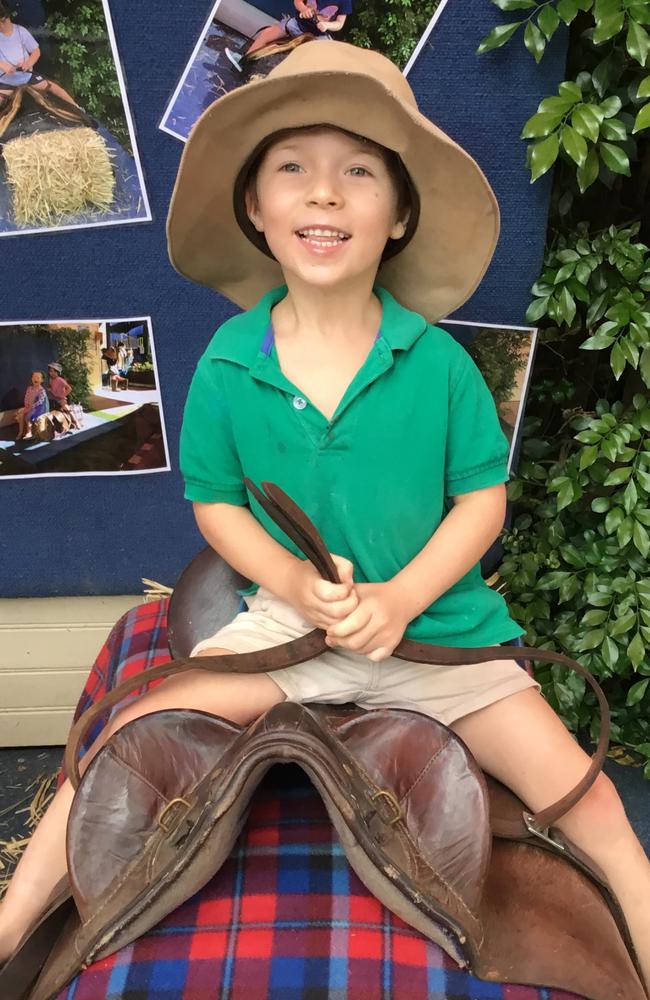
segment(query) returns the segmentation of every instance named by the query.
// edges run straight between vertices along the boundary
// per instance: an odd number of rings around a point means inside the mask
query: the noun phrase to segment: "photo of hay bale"
[[[81,6],[74,0],[43,0],[38,5],[0,0],[0,235],[150,220],[151,216],[106,0],[88,0]]]
[[[8,181],[11,190],[14,219],[21,225],[56,225],[69,216],[74,216],[89,208],[108,210],[113,202],[115,187],[115,180],[109,148],[103,138],[91,129],[76,128],[62,131],[50,131],[16,138],[6,144],[3,151]]]
[[[254,0],[217,0],[161,121],[160,129],[184,141],[201,113],[216,100],[250,80],[265,76],[295,48],[299,45],[343,41],[365,48],[372,48],[390,57],[406,74],[448,0],[425,0],[416,6],[409,0]]]

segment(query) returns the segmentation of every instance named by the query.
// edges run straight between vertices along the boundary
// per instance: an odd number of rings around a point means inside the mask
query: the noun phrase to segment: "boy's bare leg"
[[[245,726],[286,697],[279,687],[265,674],[219,674],[197,669],[170,678],[119,711],[98,737],[80,763],[82,773],[107,739],[127,722],[152,712],[174,708],[208,711]],[[67,867],[65,850],[67,821],[74,794],[71,784],[67,779],[61,786],[32,837],[18,865],[0,906],[0,965],[11,954],[25,932],[40,915],[53,888],[66,873]],[[226,649],[203,650],[202,656],[229,653]]]
[[[451,727],[466,743],[481,767],[511,789],[536,813],[559,799],[578,783],[588,769],[589,759],[542,696],[534,689],[527,689],[470,714],[454,722]],[[613,782],[602,772],[589,791],[556,825],[571,841],[588,854],[604,873],[624,912],[645,980],[646,990],[650,989],[650,863],[629,822]]]

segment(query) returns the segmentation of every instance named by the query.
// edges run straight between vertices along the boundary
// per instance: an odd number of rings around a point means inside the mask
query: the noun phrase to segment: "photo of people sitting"
[[[405,73],[445,8],[448,0],[423,0],[415,6],[411,0],[393,0],[389,7],[381,0],[217,0],[165,111],[160,126],[163,131],[185,142],[198,117],[215,101],[244,84],[264,77],[297,47],[315,42],[344,41],[364,49],[372,48],[393,60]]]
[[[168,460],[149,317],[130,320],[96,320],[83,322],[20,324],[0,323],[0,477],[101,472],[151,471],[167,468]]]

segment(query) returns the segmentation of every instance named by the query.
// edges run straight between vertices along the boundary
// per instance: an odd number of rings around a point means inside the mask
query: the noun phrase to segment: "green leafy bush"
[[[528,162],[533,183],[555,165],[547,244],[541,274],[533,286],[526,321],[539,325],[539,346],[528,404],[518,477],[509,484],[508,493],[515,506],[514,522],[504,538],[504,556],[499,575],[513,615],[523,625],[529,644],[562,651],[580,661],[601,681],[611,708],[614,739],[635,750],[650,779],[650,397],[650,251],[642,239],[641,221],[650,179],[650,85],[646,67],[650,52],[650,3],[640,0],[492,0],[501,10],[523,12],[523,18],[495,28],[480,45],[479,53],[499,48],[522,29],[525,46],[539,63],[549,41],[562,24],[571,25],[566,79],[523,125],[522,138],[529,141]],[[597,735],[598,713],[595,698],[580,677],[549,664],[535,669],[546,696],[570,727]]]
[[[87,353],[90,331],[77,328],[62,328],[54,331],[53,336],[57,347],[58,361],[62,366],[65,377],[72,387],[71,399],[81,404],[83,408],[88,408],[91,388],[88,376],[88,362]]]
[[[48,14],[46,26],[56,44],[57,73],[56,77],[81,106],[109,129],[126,149],[132,153],[130,138],[101,0],[44,0],[44,6]]]

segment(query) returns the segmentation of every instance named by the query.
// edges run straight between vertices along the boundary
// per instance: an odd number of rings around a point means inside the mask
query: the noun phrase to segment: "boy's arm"
[[[480,559],[499,535],[504,523],[506,507],[506,488],[504,483],[451,497],[454,505],[425,546],[389,583],[399,600],[409,610],[409,620],[413,620],[466,574]]]
[[[248,579],[253,580],[293,606],[312,624],[324,629],[351,613],[358,603],[352,580],[353,568],[349,560],[331,554],[339,573],[341,584],[334,584],[322,579],[309,561],[296,557],[275,540],[262,526],[246,507],[234,504],[193,502],[194,512],[200,530],[207,542],[232,566]]]
[[[193,508],[198,527],[205,540],[224,558],[226,562],[249,580],[253,580],[285,600],[289,600],[293,585],[295,573],[302,561],[287,550],[266,532],[247,507],[225,503],[207,503],[193,502]]]

